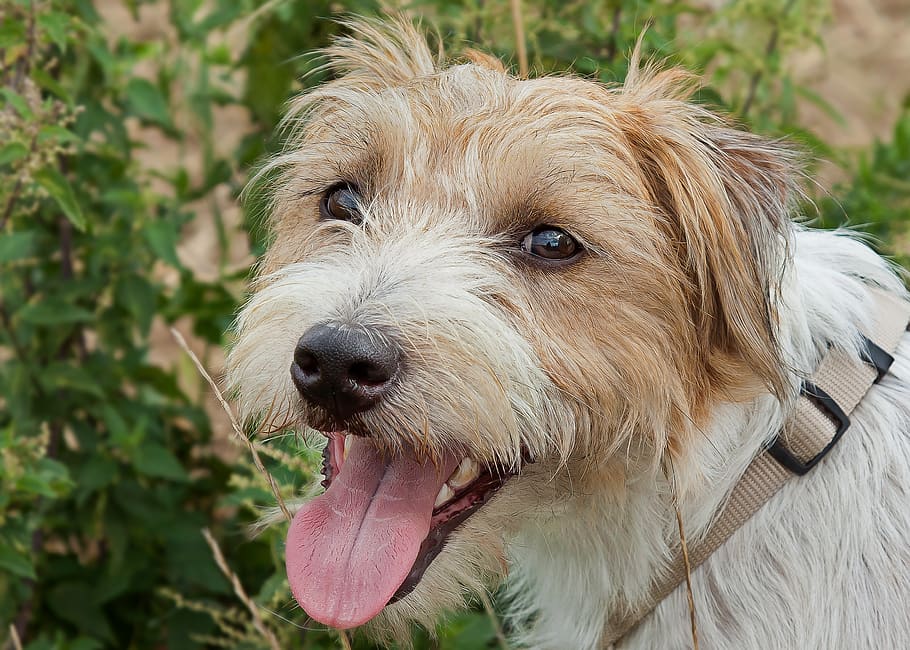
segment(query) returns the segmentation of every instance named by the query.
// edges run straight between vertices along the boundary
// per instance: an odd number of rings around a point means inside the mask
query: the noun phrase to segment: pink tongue
[[[303,609],[315,620],[338,629],[346,629],[364,624],[380,612],[406,578],[429,531],[434,502],[439,489],[457,465],[457,458],[444,458],[438,468],[431,463],[421,464],[409,455],[398,455],[388,460],[383,459],[373,445],[365,439],[355,438],[340,471],[324,494],[301,508],[294,517],[288,534],[286,548],[286,570],[292,593]]]

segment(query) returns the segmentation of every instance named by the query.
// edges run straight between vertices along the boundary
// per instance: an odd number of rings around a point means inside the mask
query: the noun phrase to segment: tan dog
[[[360,22],[327,53],[338,78],[294,100],[286,123],[294,137],[266,171],[280,171],[272,212],[273,240],[240,320],[229,373],[245,418],[291,419],[326,434],[326,494],[299,508],[288,536],[287,574],[297,602],[316,620],[342,629],[364,625],[379,637],[402,637],[414,621],[432,628],[441,613],[508,576],[516,642],[547,648],[597,648],[607,615],[637,607],[668,563],[677,540],[674,500],[694,541],[705,532],[745,467],[780,430],[800,386],[829,346],[856,352],[871,284],[903,296],[900,283],[878,256],[847,236],[807,231],[792,224],[793,155],[780,145],[736,129],[685,99],[695,85],[685,71],[642,69],[634,59],[626,84],[613,88],[570,76],[519,81],[489,56],[469,51],[463,64],[445,67],[411,25],[394,20],[388,25]],[[910,568],[908,341],[904,340],[891,374],[866,398],[871,405],[824,467],[780,493],[695,573],[693,586],[703,643],[707,648],[910,648],[906,606]],[[631,648],[685,647],[689,642],[685,593],[677,589],[624,642]]]

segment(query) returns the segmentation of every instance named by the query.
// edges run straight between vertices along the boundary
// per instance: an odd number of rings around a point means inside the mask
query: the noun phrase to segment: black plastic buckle
[[[888,371],[894,360],[893,356],[877,345],[867,337],[863,336],[864,348],[861,353],[861,357],[863,361],[874,366],[877,372],[877,376],[874,383],[878,383]]]
[[[809,381],[803,381],[800,393],[810,399],[837,424],[836,432],[828,444],[815,456],[804,462],[792,454],[783,444],[779,435],[767,450],[769,454],[785,468],[798,475],[804,475],[820,462],[823,457],[833,448],[850,425],[850,419],[838,404],[823,390]]]

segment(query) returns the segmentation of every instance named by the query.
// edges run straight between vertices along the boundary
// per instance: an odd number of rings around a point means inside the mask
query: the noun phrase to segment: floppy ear
[[[473,48],[467,48],[461,54],[466,60],[475,65],[492,71],[505,74],[507,72],[505,67],[501,60],[492,55]]]
[[[778,394],[783,393],[784,373],[776,338],[775,294],[786,251],[788,223],[796,176],[793,153],[780,144],[731,128],[705,109],[684,101],[694,86],[689,74],[675,69],[655,74],[647,68],[632,75],[622,90],[624,131],[653,201],[660,212],[690,284],[693,323],[697,327],[701,350],[708,360],[739,358]]]
[[[323,67],[345,77],[346,83],[377,89],[401,84],[416,77],[432,74],[438,70],[444,57],[441,48],[434,56],[423,33],[404,16],[392,16],[382,20],[359,17],[339,22],[350,34],[336,38],[331,46],[323,51],[328,60]]]

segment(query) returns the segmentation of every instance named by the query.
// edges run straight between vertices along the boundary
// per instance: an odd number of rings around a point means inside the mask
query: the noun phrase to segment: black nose
[[[312,404],[323,407],[337,419],[344,420],[375,405],[388,392],[398,371],[400,355],[397,347],[366,331],[327,324],[320,324],[312,327],[298,340],[290,375],[303,398]]]

